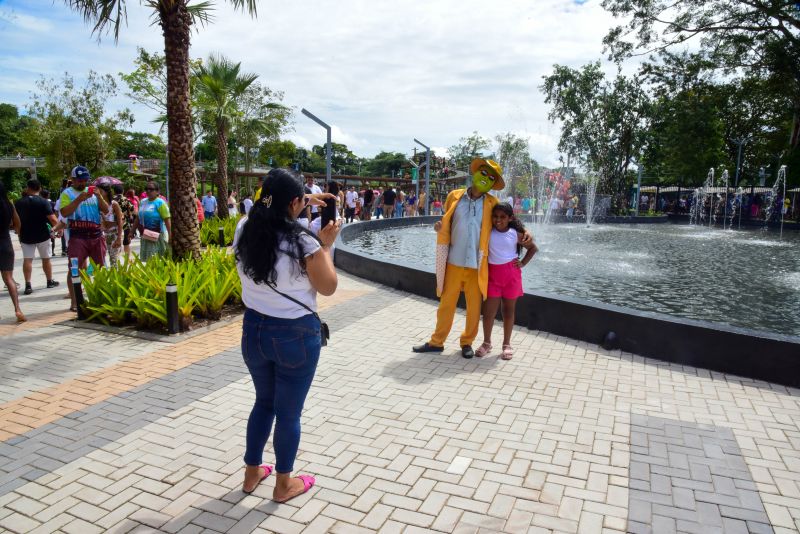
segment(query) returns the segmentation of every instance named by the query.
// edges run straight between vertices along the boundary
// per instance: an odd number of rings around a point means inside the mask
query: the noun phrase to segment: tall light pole
[[[304,108],[301,111],[301,112],[324,128],[325,128],[327,133],[326,154],[326,183],[330,183],[332,174],[331,169],[331,127]]]
[[[425,202],[425,215],[429,215],[429,206],[430,202],[429,193],[430,162],[430,148],[415,138],[414,139],[415,143],[419,144],[421,146],[426,149],[425,176],[425,193],[426,197]]]

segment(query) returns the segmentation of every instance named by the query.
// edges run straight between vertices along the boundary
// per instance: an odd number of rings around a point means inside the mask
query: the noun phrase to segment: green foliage
[[[82,270],[81,277],[86,296],[87,321],[113,325],[133,324],[142,329],[163,329],[167,323],[166,296],[166,284],[173,283],[177,284],[179,314],[184,325],[198,318],[218,319],[224,304],[241,302],[241,286],[236,269],[235,257],[225,249],[211,247],[203,251],[199,260],[178,261],[154,255],[145,265],[136,257],[113,268],[95,268],[93,278]]]
[[[241,63],[236,63],[223,56],[217,56],[212,54],[207,63],[198,65],[193,71],[193,86],[196,92],[196,99],[195,104],[200,111],[202,124],[207,130],[214,131],[217,135],[224,134],[226,137],[233,122],[243,114],[238,105],[238,100],[257,79],[257,74],[241,72]]]
[[[553,74],[544,77],[544,82],[540,89],[546,94],[545,102],[553,106],[548,116],[552,121],[560,121],[563,126],[558,148],[576,159],[585,167],[600,175],[600,191],[620,191],[626,171],[634,156],[638,156],[644,140],[645,123],[649,107],[649,99],[643,88],[640,80],[619,75],[613,80],[606,80],[599,62],[585,65],[579,70],[555,64]]]
[[[712,75],[718,76],[717,89],[726,95],[718,114],[725,130],[723,134],[729,167],[735,167],[740,139],[752,139],[743,148],[743,176],[754,176],[758,166],[771,166],[774,173],[780,164],[800,161],[800,10],[796,1],[759,2],[731,0],[690,0],[679,2],[664,0],[603,0],[602,6],[626,23],[611,29],[604,39],[606,49],[614,60],[621,61],[629,57],[650,55],[650,62],[644,66],[661,75],[658,84],[671,87],[673,93],[690,90],[699,78],[710,79]]]
[[[46,173],[52,181],[67,175],[73,166],[80,164],[85,165],[94,173],[115,151],[115,147],[121,142],[121,127],[132,124],[133,118],[129,110],[125,109],[109,115],[106,111],[106,102],[117,95],[116,81],[109,75],[102,76],[90,70],[84,86],[79,86],[68,72],[59,80],[42,78],[36,83],[37,91],[32,96],[29,113],[34,122],[21,134],[25,144],[34,155],[47,157]]]
[[[391,176],[393,171],[399,175],[407,160],[405,154],[397,152],[393,153],[382,151],[373,158],[367,159],[364,163],[364,174],[367,176]]]
[[[14,156],[20,153],[25,156],[30,156],[27,152],[27,148],[22,137],[22,132],[32,124],[32,118],[25,116],[20,116],[17,107],[11,104],[4,103],[0,103],[0,156]]]
[[[259,149],[259,162],[263,165],[269,165],[272,167],[288,167],[296,160],[297,148],[295,144],[288,140],[269,140],[262,143]]]
[[[144,159],[164,159],[166,151],[166,143],[160,136],[150,133],[126,131],[121,133],[119,142],[115,148],[115,159],[127,159],[130,154],[135,154]]]
[[[235,232],[240,216],[222,219],[218,218],[205,219],[200,227],[200,237],[201,245],[206,247],[214,245],[219,246],[219,228],[221,225],[224,229],[225,242],[224,246],[232,245]]]
[[[278,136],[286,130],[291,114],[291,109],[279,103],[283,98],[283,92],[275,91],[256,82],[247,88],[238,100],[237,105],[241,113],[233,125],[232,136],[234,143],[234,150],[240,153],[243,161],[246,172],[250,172],[259,146],[266,141],[280,142]],[[292,145],[290,141],[283,141]]]
[[[331,165],[333,174],[348,175],[357,175],[358,173],[360,159],[344,144],[331,142]],[[322,170],[314,170],[311,172],[324,172],[326,159],[326,145],[314,145],[311,151],[318,157],[322,164]]]
[[[483,152],[491,148],[491,143],[490,139],[483,137],[475,130],[471,135],[460,138],[459,142],[448,149],[448,153],[452,159],[457,170],[466,170],[473,159],[486,157]]]

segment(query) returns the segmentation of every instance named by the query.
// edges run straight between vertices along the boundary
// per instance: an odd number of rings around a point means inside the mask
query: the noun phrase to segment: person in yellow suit
[[[486,299],[488,283],[488,245],[492,227],[491,216],[492,210],[499,200],[488,193],[492,190],[502,190],[505,186],[500,165],[496,161],[485,159],[476,159],[471,162],[472,185],[468,188],[454,190],[448,194],[444,207],[444,215],[434,226],[437,236],[436,265],[437,294],[440,298],[435,331],[428,342],[412,348],[414,352],[442,352],[445,341],[452,327],[459,294],[464,291],[466,303],[466,327],[460,338],[461,353],[464,358],[471,358],[475,355],[471,346],[479,331],[482,302]],[[523,242],[533,239],[526,231]]]

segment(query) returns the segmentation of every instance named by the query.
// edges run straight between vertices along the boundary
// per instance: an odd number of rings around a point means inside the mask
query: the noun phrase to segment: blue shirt
[[[157,198],[152,201],[146,198],[140,202],[139,211],[139,219],[145,229],[160,232],[165,229],[164,220],[170,218],[169,208],[166,202],[161,198]]]
[[[484,196],[476,200],[472,200],[468,192],[465,192],[455,209],[451,224],[451,238],[448,259],[448,263],[456,266],[477,269],[480,243],[480,236],[483,214]]]
[[[216,198],[212,196],[210,197],[206,195],[202,197],[202,201],[203,208],[205,212],[216,212],[217,203]]]
[[[69,226],[73,226],[73,222],[86,222],[94,224],[98,226],[101,224],[101,217],[98,202],[96,196],[92,196],[82,201],[74,212],[66,218],[69,222]],[[60,203],[62,209],[73,202],[83,191],[78,191],[71,187],[69,187],[62,192]]]

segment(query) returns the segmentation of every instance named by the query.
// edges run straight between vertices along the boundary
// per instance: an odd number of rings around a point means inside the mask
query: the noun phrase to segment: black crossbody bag
[[[322,320],[318,314],[305,304],[286,294],[281,292],[271,283],[267,282],[267,285],[277,293],[289,300],[299,305],[311,313],[316,318],[320,321],[320,328],[321,346],[327,346],[327,342],[330,337],[329,326]]]

